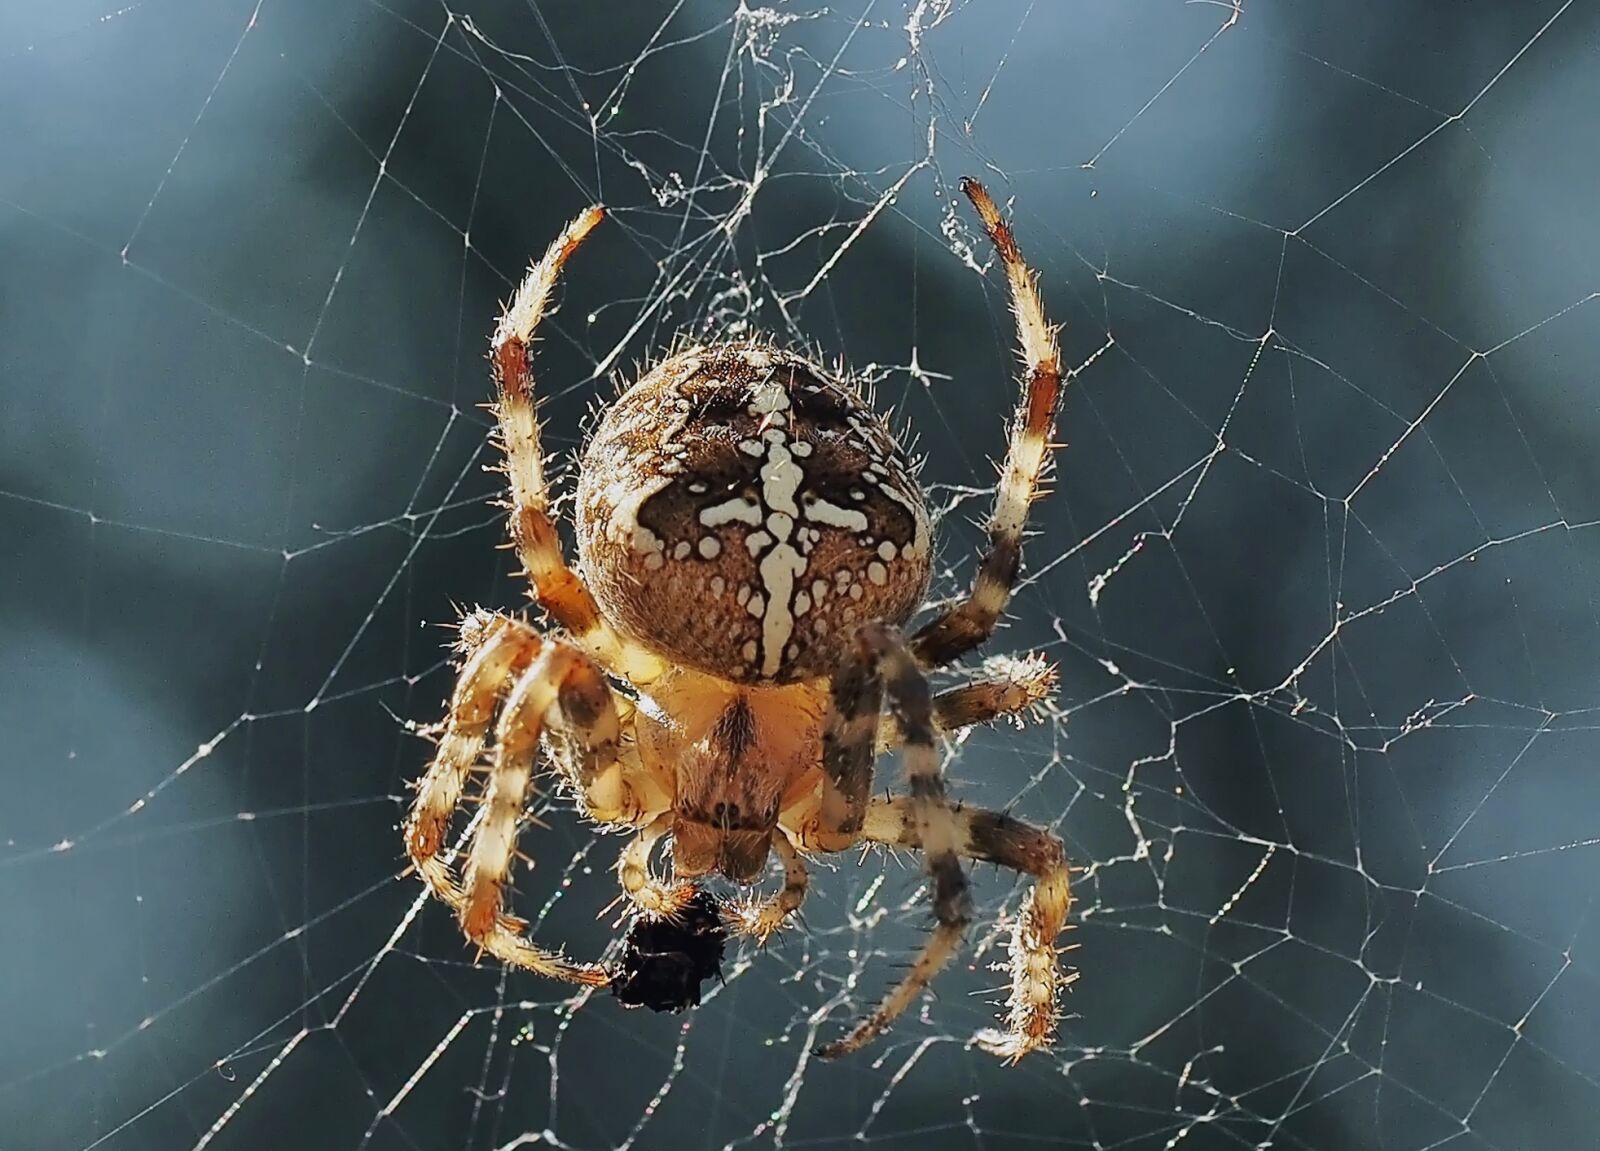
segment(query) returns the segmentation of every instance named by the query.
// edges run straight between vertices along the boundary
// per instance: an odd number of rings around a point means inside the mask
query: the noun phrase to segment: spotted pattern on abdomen
[[[925,597],[930,567],[928,519],[913,467],[883,422],[854,390],[800,356],[759,345],[725,345],[681,351],[651,371],[607,409],[583,457],[576,515],[581,568],[606,615],[651,647],[696,669],[731,680],[789,682],[833,673],[857,624],[871,619],[903,624]]]

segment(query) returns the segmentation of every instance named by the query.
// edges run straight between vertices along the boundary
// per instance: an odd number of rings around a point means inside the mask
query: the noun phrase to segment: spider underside
[[[490,347],[514,547],[553,630],[542,634],[518,616],[473,611],[460,624],[461,668],[432,764],[421,779],[404,829],[407,852],[432,893],[454,909],[467,940],[505,963],[667,1011],[699,1002],[700,982],[717,972],[726,932],[765,940],[800,908],[809,885],[805,857],[874,843],[920,852],[931,884],[935,927],[915,961],[875,1010],[818,1053],[829,1058],[857,1050],[885,1031],[956,954],[974,913],[963,859],[987,860],[1035,878],[1011,929],[1004,1025],[977,1040],[1009,1060],[1049,1046],[1072,973],[1060,969],[1056,944],[1070,910],[1069,864],[1056,836],[1004,814],[949,802],[938,755],[941,735],[1033,709],[1052,694],[1055,672],[1037,658],[1003,661],[962,685],[933,696],[925,675],[970,653],[992,635],[1018,576],[1026,516],[1047,467],[1062,381],[1058,350],[1032,273],[989,195],[975,180],[962,181],[1007,274],[1023,363],[1022,389],[973,587],[911,634],[902,630],[926,598],[931,562],[928,516],[913,464],[859,392],[802,356],[754,341],[687,347],[666,358],[607,408],[582,458],[575,513],[578,565],[567,564],[552,517],[529,352],[563,265],[604,216],[597,206],[579,215],[530,269],[501,318]],[[576,962],[531,940],[504,900],[540,746],[589,819],[633,832],[617,863],[618,880],[636,915],[617,966]],[[717,905],[693,879],[713,873],[743,886],[761,877],[773,852],[784,869],[784,885],[768,898]],[[470,774],[489,759],[480,820],[457,859],[444,843]],[[898,794],[872,794],[875,757],[898,746],[905,778]],[[675,883],[657,878],[650,857],[670,836]]]

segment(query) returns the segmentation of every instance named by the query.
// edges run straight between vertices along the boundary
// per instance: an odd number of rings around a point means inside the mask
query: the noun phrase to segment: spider
[[[911,633],[903,628],[924,602],[932,568],[929,516],[912,461],[858,390],[805,357],[760,340],[681,346],[607,406],[581,458],[574,516],[579,562],[568,565],[553,520],[534,391],[530,349],[564,264],[605,216],[597,205],[576,216],[525,276],[498,323],[490,353],[514,547],[553,630],[542,633],[516,615],[471,611],[459,626],[460,671],[431,765],[420,780],[404,829],[406,851],[431,892],[454,910],[467,940],[506,964],[668,1010],[698,1001],[698,983],[717,968],[723,930],[764,941],[801,907],[809,884],[804,858],[874,844],[920,851],[931,886],[935,926],[912,965],[872,1012],[817,1054],[834,1058],[868,1045],[914,1002],[957,953],[975,913],[962,859],[990,861],[1035,878],[1011,929],[1004,1027],[978,1035],[979,1044],[1010,1061],[1050,1045],[1067,983],[1055,946],[1070,911],[1069,870],[1063,845],[1053,834],[1002,813],[950,803],[941,771],[940,736],[1035,708],[1052,694],[1056,672],[1037,657],[991,664],[986,673],[934,696],[925,677],[981,646],[994,631],[1018,576],[1026,517],[1048,463],[1063,374],[1036,280],[987,191],[975,179],[961,182],[1006,271],[1025,373],[983,553],[970,591]],[[540,744],[589,820],[633,833],[616,866],[622,893],[637,914],[624,970],[572,960],[531,940],[505,900]],[[771,853],[784,869],[781,890],[722,904],[705,941],[705,895],[694,879],[715,874],[746,888],[766,871]],[[458,871],[443,844],[469,778],[487,752],[490,762],[480,811]],[[904,771],[901,794],[873,796],[874,758],[898,746]],[[674,883],[658,878],[650,863],[657,844],[670,835]],[[662,927],[641,942],[640,922]]]

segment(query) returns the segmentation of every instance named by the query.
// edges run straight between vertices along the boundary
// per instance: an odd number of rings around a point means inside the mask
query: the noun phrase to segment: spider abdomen
[[[870,620],[904,624],[925,596],[930,568],[927,513],[913,466],[884,423],[853,390],[801,356],[758,345],[730,344],[687,349],[659,364],[607,409],[582,459],[576,521],[581,568],[605,615],[657,652],[701,671],[737,682],[788,682],[833,674],[856,624]]]

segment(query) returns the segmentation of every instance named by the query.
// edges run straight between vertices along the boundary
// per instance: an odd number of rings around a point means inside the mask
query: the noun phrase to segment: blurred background
[[[1592,2],[1451,5],[845,0],[841,3],[221,0],[67,1],[0,11],[0,772],[0,1127],[5,1148],[401,1148],[833,1146],[1399,1149],[1589,1147],[1600,1124],[1600,922],[1592,907],[1600,871],[1600,384],[1599,13]],[[850,855],[819,865],[805,920],[765,953],[740,952],[703,1008],[659,1017],[473,962],[448,916],[401,873],[400,818],[452,679],[445,648],[460,605],[521,606],[489,463],[485,339],[522,266],[582,205],[603,200],[612,219],[576,259],[538,355],[550,445],[568,465],[595,408],[674,339],[764,330],[843,361],[916,433],[941,528],[941,595],[968,579],[1016,385],[1003,283],[956,187],[977,174],[1013,216],[1073,365],[1053,495],[1036,509],[1024,585],[991,652],[1041,650],[1062,669],[1060,700],[1027,728],[980,731],[949,752],[955,789],[1057,829],[1080,865],[1072,959],[1082,970],[1056,1052],[1007,1070],[967,1042],[995,1013],[997,936],[1023,891],[1009,875],[979,871],[980,929],[935,996],[862,1057],[826,1066],[808,1057],[894,979],[930,920],[914,860]],[[559,797],[541,796],[515,898],[542,938],[594,957],[612,937],[614,839],[594,839]]]

